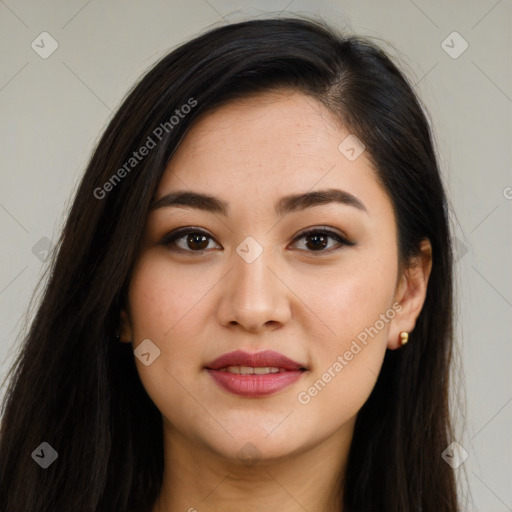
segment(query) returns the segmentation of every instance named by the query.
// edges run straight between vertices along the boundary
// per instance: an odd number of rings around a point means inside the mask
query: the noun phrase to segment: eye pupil
[[[307,238],[309,240],[313,240],[313,247],[312,247],[306,243],[307,247],[311,249],[322,249],[326,247],[327,245],[327,238],[325,235],[321,234],[315,234],[311,235],[308,235]]]
[[[208,237],[202,234],[194,233],[195,234],[190,234],[187,238],[187,242],[191,248],[201,250],[205,249],[208,245]],[[194,247],[193,244],[197,243],[201,246],[199,247]]]

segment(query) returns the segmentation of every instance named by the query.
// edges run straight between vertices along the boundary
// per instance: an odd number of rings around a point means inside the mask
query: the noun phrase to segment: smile
[[[205,366],[207,372],[221,389],[240,396],[249,397],[262,397],[274,394],[287,388],[299,380],[308,369],[303,365],[275,351],[265,351],[252,353],[239,350],[222,355]]]

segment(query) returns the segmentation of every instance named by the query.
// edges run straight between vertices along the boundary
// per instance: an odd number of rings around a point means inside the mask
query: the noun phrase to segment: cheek
[[[176,412],[183,410],[184,386],[188,389],[195,367],[200,372],[198,354],[201,348],[199,345],[201,328],[195,316],[204,304],[201,299],[213,285],[207,278],[198,280],[192,266],[182,268],[180,272],[170,271],[169,261],[160,255],[152,255],[149,251],[138,263],[132,275],[129,291],[130,316],[135,349],[142,340],[149,339],[159,348],[160,354],[151,364],[146,366],[136,357],[135,361],[142,384],[150,397],[165,418],[171,418],[179,424]],[[196,419],[200,422],[200,411],[191,406],[187,414],[188,418],[198,415]]]
[[[312,365],[311,375],[299,390],[296,399],[303,421],[313,427],[318,418],[324,418],[324,428],[335,430],[355,416],[369,396],[374,386],[381,367],[386,349],[389,318],[386,322],[379,319],[390,309],[390,293],[383,293],[383,288],[373,289],[371,279],[366,282],[353,273],[350,277],[340,278],[329,294],[318,294],[322,307],[319,315],[323,322],[328,325],[329,330],[322,329],[323,335],[319,336],[312,333],[313,342],[310,350]],[[331,411],[327,419],[326,410]]]
[[[195,328],[189,317],[195,309],[201,309],[201,300],[214,283],[207,273],[203,274],[199,280],[197,276],[197,269],[193,265],[183,266],[177,273],[164,256],[148,254],[140,262],[133,273],[130,285],[129,298],[132,327],[134,331],[134,339],[139,341],[145,338],[154,339],[161,343],[166,343],[166,339],[172,339],[176,332]]]
[[[135,361],[141,378],[148,392],[156,404],[160,396],[167,396],[166,403],[157,404],[165,409],[172,405],[173,398],[184,395],[180,383],[188,386],[203,369],[205,345],[210,341],[205,333],[206,322],[210,322],[214,316],[214,305],[209,297],[220,283],[223,273],[199,264],[182,265],[177,269],[162,252],[148,251],[139,261],[132,275],[129,292],[130,315],[134,342],[134,349],[142,340],[149,339],[160,349],[160,356],[149,366],[145,366],[136,357]]]
[[[393,301],[396,279],[396,253],[391,249],[389,252],[365,251],[350,257],[345,266],[323,279],[308,279],[308,296],[305,301],[321,320],[317,325],[326,327],[310,335],[314,342],[311,346],[312,374],[300,391],[298,402],[304,408],[307,416],[321,414],[325,408],[338,412],[332,416],[336,423],[345,421],[356,413],[367,399],[374,386],[381,367],[386,349],[389,327],[395,312]]]
[[[360,258],[356,255],[353,263],[328,275],[321,279],[309,279],[307,284],[308,288],[306,302],[326,327],[322,331],[324,335],[318,340],[318,348],[328,355],[341,351],[354,339],[361,333],[372,327],[377,322],[378,331],[382,331],[382,336],[374,338],[385,338],[389,322],[382,323],[380,319],[392,306],[396,277],[395,267],[393,258],[386,259],[387,264],[383,264],[384,257],[379,260]]]

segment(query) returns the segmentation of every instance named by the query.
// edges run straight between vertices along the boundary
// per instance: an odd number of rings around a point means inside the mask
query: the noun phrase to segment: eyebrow
[[[275,206],[275,213],[281,217],[289,213],[294,212],[321,205],[332,203],[336,203],[351,206],[362,211],[368,212],[362,201],[355,196],[345,191],[338,189],[327,189],[298,194],[288,195],[279,199]],[[167,194],[152,204],[150,209],[153,210],[166,207],[184,207],[200,209],[208,212],[217,213],[227,216],[229,211],[229,204],[223,200],[211,195],[188,191],[177,191]]]

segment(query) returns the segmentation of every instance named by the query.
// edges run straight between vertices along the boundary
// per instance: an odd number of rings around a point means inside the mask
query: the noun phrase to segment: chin
[[[257,462],[265,463],[278,462],[293,454],[307,449],[307,438],[298,438],[295,434],[284,428],[277,434],[276,430],[266,431],[262,425],[231,425],[225,425],[231,436],[223,431],[225,435],[205,438],[204,441],[213,452],[228,460],[240,462],[247,465],[253,465]],[[278,423],[273,423],[273,429]]]

